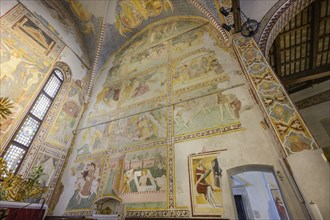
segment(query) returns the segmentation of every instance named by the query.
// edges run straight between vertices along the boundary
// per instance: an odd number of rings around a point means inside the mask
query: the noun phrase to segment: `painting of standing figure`
[[[190,155],[188,159],[189,167],[190,186],[191,198],[191,202],[192,212],[193,216],[221,216],[224,212],[222,200],[222,191],[221,182],[222,170],[219,164],[217,151],[210,153],[206,153],[195,155]]]
[[[111,158],[109,164],[108,163],[107,179],[105,187],[103,191],[103,196],[118,196],[119,194],[119,190],[122,171],[124,163],[125,155],[122,155],[122,156],[115,158]]]

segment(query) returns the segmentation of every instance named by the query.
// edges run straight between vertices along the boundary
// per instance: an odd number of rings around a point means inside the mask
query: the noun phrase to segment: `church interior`
[[[0,7],[0,120],[0,205],[0,219],[243,219],[330,219],[330,114],[330,0],[11,0],[0,0]]]

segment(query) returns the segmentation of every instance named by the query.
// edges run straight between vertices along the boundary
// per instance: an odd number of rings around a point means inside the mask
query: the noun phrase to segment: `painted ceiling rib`
[[[91,74],[91,78],[89,84],[85,99],[85,103],[87,103],[89,101],[93,85],[96,73],[100,55],[102,43],[103,43],[104,36],[106,24],[105,25],[104,20],[102,20],[101,31],[100,29],[100,34],[97,46],[96,55],[94,60]]]

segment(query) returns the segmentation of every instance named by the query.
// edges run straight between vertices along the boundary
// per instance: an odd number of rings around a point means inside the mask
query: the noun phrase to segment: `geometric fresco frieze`
[[[267,114],[272,126],[275,131],[284,150],[287,156],[293,153],[305,150],[318,148],[317,144],[303,121],[295,107],[290,100],[283,87],[270,67],[253,39],[243,37],[239,35],[235,35],[233,41],[234,47],[238,53],[242,65],[247,74],[247,76],[252,83],[251,84],[260,100],[264,109]]]

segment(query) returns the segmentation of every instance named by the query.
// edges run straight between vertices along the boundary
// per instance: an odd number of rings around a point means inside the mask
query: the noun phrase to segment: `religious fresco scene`
[[[203,25],[199,27],[192,23],[185,33],[173,31],[178,22],[170,21],[163,28],[173,27],[172,33],[157,43],[153,38],[151,29],[146,30],[136,37],[137,41],[127,45],[103,66],[95,86],[95,92],[91,98],[91,104],[84,115],[82,128],[78,133],[74,148],[76,160],[86,160],[98,155],[108,160],[101,178],[99,193],[104,196],[113,196],[120,198],[125,205],[126,209],[131,211],[144,209],[151,210],[166,209],[174,200],[167,197],[168,193],[173,193],[173,188],[167,189],[168,185],[174,181],[173,170],[168,162],[173,156],[166,153],[172,147],[167,145],[158,148],[159,143],[166,143],[167,139],[174,137],[176,141],[181,141],[198,138],[203,132],[209,132],[205,136],[224,134],[235,131],[241,131],[244,126],[241,121],[241,115],[249,113],[251,102],[249,96],[244,93],[245,89],[240,87],[246,84],[232,49],[224,47],[215,37],[210,26]],[[65,213],[69,215],[75,215],[76,211],[70,207],[71,199]],[[146,42],[154,42],[150,47],[146,47]],[[112,152],[116,155],[106,155],[106,152]],[[184,192],[190,193],[189,187]],[[217,200],[222,201],[218,195]],[[202,213],[207,213],[206,208]],[[115,57],[120,55],[121,59]]]
[[[0,136],[1,150],[3,150],[8,139],[8,134],[12,132],[13,126],[18,126],[25,116],[22,112],[28,108],[32,104],[48,78],[55,66],[62,71],[64,81],[57,95],[58,99],[54,100],[52,110],[43,118],[48,121],[43,124],[43,128],[38,134],[38,138],[35,138],[35,143],[32,144],[20,171],[22,175],[26,175],[34,168],[40,166],[43,170],[40,182],[41,186],[48,187],[48,191],[44,195],[48,203],[54,191],[56,183],[55,180],[59,178],[65,159],[66,152],[71,144],[73,136],[72,132],[78,124],[83,109],[84,97],[86,86],[82,81],[86,78],[86,66],[78,59],[72,59],[73,52],[69,49],[69,54],[66,46],[47,24],[39,21],[40,17],[36,16],[21,4],[17,4],[11,11],[12,12],[1,17],[1,45],[0,49],[1,55],[1,69],[0,91],[1,97],[8,97],[13,104],[12,114],[5,119],[1,118],[0,127],[1,132]],[[65,57],[65,63],[59,60]],[[74,80],[70,81],[74,71]],[[30,134],[26,132],[26,137]],[[62,51],[66,51],[64,55]]]
[[[90,62],[89,58],[87,54],[86,47],[82,39],[79,29],[70,15],[69,11],[62,5],[60,1],[42,0],[32,1],[26,0],[21,1],[27,8],[31,10],[36,17],[51,31],[59,38],[72,48],[75,52],[83,61],[85,65],[89,66]]]
[[[1,37],[1,71],[0,88],[1,96],[7,97],[12,101],[14,106],[12,115],[6,119],[1,121],[0,136],[1,143],[17,120],[21,115],[23,109],[28,105],[31,98],[35,96],[35,88],[39,88],[42,83],[47,77],[48,74],[55,62],[57,57],[65,45],[53,34],[37,22],[37,21],[26,9],[21,6],[17,6],[13,13],[1,19],[2,26]],[[19,13],[19,17],[16,16],[15,13]],[[12,93],[13,89],[17,92]]]
[[[99,186],[100,179],[100,175],[102,171],[101,168],[103,166],[102,161],[98,160],[93,160],[90,161],[77,162],[73,168],[72,166],[72,174],[76,179],[74,186],[74,193],[71,198],[67,207],[68,210],[85,209],[90,209],[97,195],[97,191]]]
[[[68,147],[73,137],[72,131],[76,126],[81,115],[83,102],[82,97],[82,92],[80,88],[76,86],[73,86],[70,91],[68,95],[67,100],[64,104],[53,126],[48,135],[47,141],[52,143],[58,146]]]
[[[315,153],[319,148],[297,109],[253,38],[247,38],[223,29],[222,23],[233,24],[232,12],[225,18],[219,11],[221,7],[232,8],[232,0],[203,1],[199,0],[116,0],[110,1],[58,0],[21,0],[8,11],[1,10],[0,87],[1,97],[8,97],[13,104],[12,115],[0,121],[0,151],[3,156],[8,152],[21,125],[47,81],[56,68],[60,73],[61,84],[49,109],[39,127],[34,130],[36,134],[22,154],[16,172],[26,179],[37,166],[42,170],[38,184],[46,188],[42,195],[48,206],[48,214],[58,216],[89,217],[96,214],[119,215],[117,219],[134,218],[168,218],[233,219],[237,218],[234,195],[239,191],[244,201],[250,200],[245,189],[257,183],[245,181],[240,189],[232,188],[233,175],[249,169],[266,170],[273,175],[268,187],[269,204],[277,208],[277,217],[285,219],[298,219],[305,215],[295,191],[291,186],[289,162],[297,167],[302,161],[308,161],[308,154]],[[250,208],[249,216],[267,220],[269,215]],[[297,172],[297,178],[301,178],[302,172]],[[29,129],[23,131],[30,135]],[[306,198],[315,198],[309,194]]]

